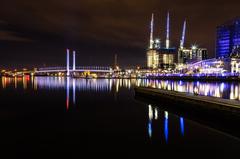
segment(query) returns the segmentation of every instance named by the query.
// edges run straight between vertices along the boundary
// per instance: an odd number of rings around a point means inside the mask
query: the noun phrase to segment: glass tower
[[[216,48],[216,56],[217,58],[222,57],[229,57],[232,52],[237,48],[240,46],[240,18],[237,18],[233,20],[222,25],[217,27],[217,31]]]

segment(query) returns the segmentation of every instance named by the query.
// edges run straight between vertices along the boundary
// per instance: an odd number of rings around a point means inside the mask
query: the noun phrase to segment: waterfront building
[[[230,55],[230,57],[235,58],[240,58],[240,46],[236,46]]]
[[[205,48],[199,48],[195,46],[190,47],[192,48],[182,48],[180,47],[178,51],[178,64],[183,64],[192,63],[207,59],[208,55],[207,49]]]
[[[153,31],[154,23],[154,14],[152,14],[151,22],[150,27],[150,36],[149,47],[147,51],[147,67],[153,69],[158,68],[159,62],[159,55],[157,51],[156,52],[156,47],[159,47],[160,43],[160,41],[159,40],[155,40],[154,42],[153,37],[153,33],[154,29]],[[156,44],[157,43],[159,44]]]
[[[231,73],[240,73],[240,58],[231,58]]]
[[[161,69],[165,70],[173,69],[175,65],[176,59],[175,55],[176,57],[177,52],[175,48],[170,47],[170,17],[168,12],[167,16],[166,35],[165,47],[161,45],[161,40],[158,38],[157,37],[154,41],[153,35],[154,29],[154,15],[152,14],[150,35],[150,40],[149,44],[150,44],[146,54],[147,54],[147,67],[150,69]]]
[[[157,50],[155,49],[149,49],[147,52],[147,67],[150,68],[155,69],[159,67],[159,54]]]
[[[164,48],[156,50],[159,52],[159,68],[164,69],[173,69],[175,67],[176,53],[176,49],[174,48]]]
[[[237,18],[235,19],[225,23],[224,24],[217,27],[216,47],[216,56],[217,58],[222,57],[229,57],[232,52],[234,52],[234,50],[240,46],[240,18]]]
[[[177,52],[175,48],[156,48],[154,47],[153,49],[149,49],[147,52],[147,67],[153,69],[159,68],[162,69],[173,69],[175,66],[176,60],[176,56]]]
[[[232,58],[229,57],[225,58],[216,58],[204,60],[195,63],[189,64],[187,65],[187,69],[186,69],[189,74],[197,73],[204,74],[218,74],[222,76],[229,75],[233,75],[240,74],[240,58]]]

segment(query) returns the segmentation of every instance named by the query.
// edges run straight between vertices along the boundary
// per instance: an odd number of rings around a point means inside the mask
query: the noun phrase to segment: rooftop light
[[[192,45],[192,50],[196,50],[197,49],[197,45]]]

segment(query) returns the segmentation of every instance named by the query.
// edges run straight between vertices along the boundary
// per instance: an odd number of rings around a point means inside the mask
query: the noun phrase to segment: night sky
[[[216,1],[206,0],[169,0],[165,1],[161,0],[61,0],[1,0],[0,11],[0,68],[20,68],[24,67],[61,66],[65,66],[65,52],[66,48],[71,48],[77,50],[77,65],[97,65],[108,66],[113,64],[114,60],[114,54],[118,54],[119,62],[121,66],[145,65],[146,48],[149,44],[149,28],[151,13],[155,12],[155,36],[165,40],[165,28],[167,11],[170,10],[171,22],[171,31],[170,35],[171,45],[178,47],[184,19],[187,18],[187,23],[186,46],[196,43],[201,47],[208,47],[210,56],[213,57],[215,49],[215,31],[216,26],[234,18],[240,15],[240,0],[220,0]]]

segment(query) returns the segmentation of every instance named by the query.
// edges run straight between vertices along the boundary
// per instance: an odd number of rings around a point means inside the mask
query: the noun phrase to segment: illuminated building
[[[154,44],[154,48],[156,49],[160,49],[161,47],[161,40],[159,39],[155,39]]]
[[[170,18],[169,11],[167,15],[166,32],[166,41],[165,48],[160,48],[157,50],[159,53],[159,68],[164,69],[173,69],[175,65],[174,66],[175,60],[176,50],[175,48],[171,48],[170,45]]]
[[[230,55],[234,50],[235,49],[240,46],[240,18],[237,18],[233,20],[226,23],[222,25],[217,27],[217,31],[216,46],[216,56],[217,58],[222,57],[229,57]]]
[[[150,47],[148,51],[147,52],[147,67],[150,68],[155,69],[159,67],[159,59],[160,53],[159,55],[159,50],[161,47],[161,40],[159,39],[155,39],[154,41],[153,39],[152,48],[151,50]]]
[[[204,60],[191,64],[188,65],[188,72],[197,72],[205,74],[221,74],[225,72],[228,72],[230,64],[230,63],[229,59],[220,59],[212,58],[214,59],[210,59]]]
[[[175,61],[176,49],[174,48],[161,48],[163,49],[158,49],[159,55],[159,68],[166,69],[170,69],[174,68],[175,64],[174,65]]]
[[[192,46],[192,47],[188,49],[189,48],[179,48],[178,53],[178,64],[183,64],[192,63],[204,60],[206,60],[208,56],[207,49],[205,48],[197,48],[196,46]]]
[[[170,17],[168,12],[167,17],[166,34],[166,38],[165,47],[162,47],[161,44],[161,40],[158,38],[157,37],[154,41],[153,39],[154,19],[154,15],[152,14],[151,24],[150,31],[150,45],[147,51],[147,67],[151,69],[155,69],[159,68],[164,69],[170,69],[174,68],[175,64],[175,57],[177,52],[175,48],[171,48],[170,45],[169,35],[170,33]]]
[[[147,66],[148,68],[152,68],[153,69],[158,68],[159,62],[159,55],[157,51],[156,52],[156,48],[160,47],[160,41],[159,39],[153,40],[154,18],[154,14],[152,14],[151,22],[150,27],[150,40],[149,44],[150,42],[149,48],[147,52]]]
[[[175,64],[174,65],[175,61],[176,49],[174,48],[165,49],[167,48],[160,48],[158,49],[152,49],[147,51],[147,67],[155,69],[158,68],[166,69],[171,68],[169,69],[174,68]]]
[[[231,73],[240,73],[240,59],[238,58],[231,58]]]
[[[150,43],[149,41],[150,45],[149,48],[147,52],[147,66],[148,68],[152,68],[153,69],[158,68],[159,62],[159,57],[158,53],[155,48],[156,47],[157,47],[159,46],[155,44],[154,46],[154,44],[155,42],[160,44],[160,40],[156,40],[154,43],[153,36],[154,20],[154,14],[152,14],[151,22],[150,27]]]
[[[148,49],[147,56],[147,67],[150,68],[154,68],[152,69],[158,68],[159,64],[159,52],[158,54],[157,50],[153,49],[149,50]]]
[[[240,58],[240,46],[236,46],[236,48],[235,46],[231,54],[230,55],[231,58]]]
[[[186,31],[186,19],[183,24],[183,28],[182,35],[180,42],[180,44],[178,52],[178,64],[184,64],[196,62],[207,59],[207,49],[203,48],[199,48],[195,45],[194,45],[190,48],[186,48],[184,47]]]
[[[194,50],[193,51],[193,59],[197,59],[195,60],[198,61],[204,60],[208,58],[208,53],[206,48],[198,48]]]
[[[191,72],[206,74],[213,74],[218,75],[216,74],[223,75],[233,75],[240,74],[240,58],[233,58],[227,57],[229,58],[220,58],[216,59],[216,58],[204,60],[194,63],[187,65],[187,69],[190,73]]]

